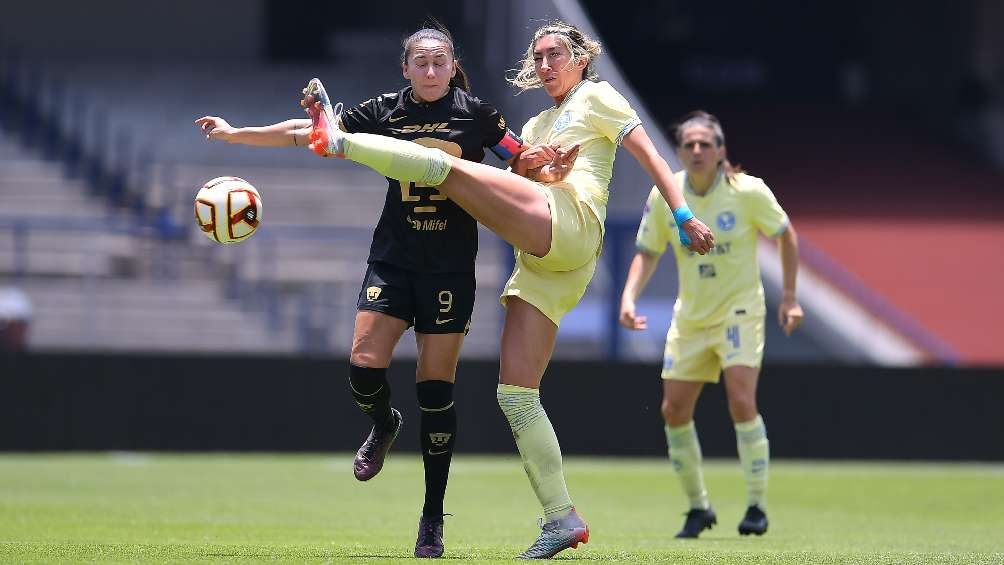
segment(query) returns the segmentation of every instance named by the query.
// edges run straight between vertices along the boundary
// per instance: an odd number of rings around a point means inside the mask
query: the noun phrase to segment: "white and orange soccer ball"
[[[262,200],[257,190],[247,181],[238,177],[226,176],[215,178],[205,183],[198,191],[194,206],[196,221],[203,233],[217,243],[228,244],[244,241],[254,234],[262,219]]]

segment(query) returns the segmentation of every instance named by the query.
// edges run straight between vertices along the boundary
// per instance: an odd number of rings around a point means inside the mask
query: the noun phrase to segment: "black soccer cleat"
[[[768,528],[768,520],[764,511],[757,505],[749,506],[744,517],[738,526],[738,531],[740,535],[744,535],[754,534],[759,536],[764,534]]]
[[[375,425],[366,440],[357,452],[354,460],[353,469],[355,478],[360,481],[366,481],[377,475],[382,468],[387,454],[399,433],[403,423],[403,419],[399,411],[392,408],[391,411],[394,424],[394,428],[387,430],[379,430]]]
[[[414,554],[418,558],[438,558],[442,556],[445,548],[443,539],[444,521],[444,515],[426,517],[424,514],[420,519],[418,527],[418,532]]]
[[[712,528],[717,522],[717,518],[713,509],[709,507],[708,509],[692,509],[687,512],[685,522],[682,529],[674,537],[684,539],[691,538],[697,538],[703,530]]]

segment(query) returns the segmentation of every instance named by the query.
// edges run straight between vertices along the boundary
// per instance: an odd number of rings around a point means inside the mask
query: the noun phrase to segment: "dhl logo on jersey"
[[[452,131],[449,127],[449,122],[443,122],[441,123],[433,123],[418,125],[405,125],[400,128],[395,129],[392,131],[403,134],[422,133],[431,133],[435,132],[442,133],[448,133]]]

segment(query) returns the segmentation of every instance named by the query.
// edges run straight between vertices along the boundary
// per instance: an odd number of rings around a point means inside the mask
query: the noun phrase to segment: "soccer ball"
[[[226,176],[212,179],[201,187],[197,194],[194,206],[196,221],[203,233],[212,240],[222,244],[238,243],[247,239],[256,231],[262,219],[262,200],[257,190],[245,180],[237,177]]]

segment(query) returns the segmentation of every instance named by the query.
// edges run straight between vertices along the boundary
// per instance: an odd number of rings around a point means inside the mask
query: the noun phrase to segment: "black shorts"
[[[476,284],[474,272],[425,274],[403,269],[384,263],[370,263],[365,275],[357,302],[357,309],[379,312],[404,320],[419,333],[433,334],[462,333],[466,334],[469,329],[474,304]]]

